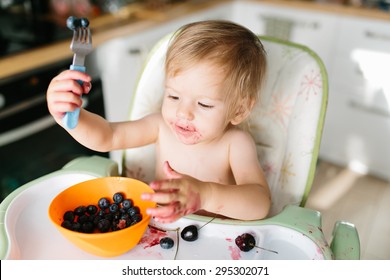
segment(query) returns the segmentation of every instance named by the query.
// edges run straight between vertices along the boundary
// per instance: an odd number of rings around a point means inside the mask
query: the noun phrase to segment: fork
[[[88,20],[84,18],[82,19],[74,19],[72,16],[71,21],[71,26],[68,25],[69,28],[73,29],[73,37],[70,46],[70,48],[74,54],[73,59],[72,65],[70,65],[70,69],[79,71],[86,72],[85,61],[85,57],[93,51],[92,42],[92,37],[90,29],[88,26],[89,24]],[[78,123],[80,108],[76,108],[73,112],[66,112],[66,113],[63,119],[64,126],[68,129],[72,129],[76,127]],[[83,81],[79,80],[77,81],[81,86],[83,83]]]

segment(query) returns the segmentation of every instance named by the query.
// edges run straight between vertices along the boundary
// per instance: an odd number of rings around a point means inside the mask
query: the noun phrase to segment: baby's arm
[[[104,152],[140,146],[152,143],[157,139],[158,127],[161,118],[159,114],[151,115],[136,121],[110,123],[100,116],[87,111],[81,108],[78,124],[75,128],[67,131],[81,144],[93,150]],[[49,86],[47,92],[47,100],[49,111],[59,125],[63,127],[62,119],[66,112],[71,111],[81,106],[80,94],[89,94],[91,77],[88,75],[78,71],[67,70],[54,77]],[[78,84],[77,80],[84,81],[83,85]]]
[[[212,212],[216,212],[228,217],[244,220],[264,219],[268,214],[271,206],[271,196],[268,184],[263,171],[258,161],[256,147],[254,142],[250,135],[245,133],[235,133],[234,139],[231,143],[229,151],[230,151],[229,157],[231,169],[237,184],[229,186],[218,184],[212,184],[210,194],[205,203],[205,210]]]

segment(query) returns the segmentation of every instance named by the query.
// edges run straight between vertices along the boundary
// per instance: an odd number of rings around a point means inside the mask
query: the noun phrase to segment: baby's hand
[[[50,113],[57,121],[63,117],[66,112],[74,111],[74,110],[82,105],[82,101],[79,95],[89,93],[91,86],[91,77],[87,74],[79,71],[69,70],[65,70],[55,77],[54,77],[49,85],[47,92],[47,98],[48,108]],[[82,86],[78,82],[78,80],[83,82]]]
[[[189,176],[183,175],[177,172],[171,168],[168,162],[164,162],[164,171],[168,178],[167,180],[155,181],[149,185],[156,191],[154,194],[146,193],[142,195],[142,199],[154,201],[160,205],[156,208],[151,208],[147,209],[147,213],[152,216],[153,216],[156,221],[164,223],[170,223],[175,221],[183,216],[196,212],[201,209],[201,195],[200,191],[202,182]]]

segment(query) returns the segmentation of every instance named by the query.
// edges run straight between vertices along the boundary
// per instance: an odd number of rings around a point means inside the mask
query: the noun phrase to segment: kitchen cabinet
[[[269,36],[302,44],[308,46],[320,56],[327,67],[330,67],[332,51],[332,46],[335,39],[335,35],[338,28],[338,20],[337,16],[332,14],[298,9],[296,8],[284,8],[280,6],[276,6],[265,3],[253,2],[236,2],[233,11],[233,19],[238,22],[247,27],[257,34]]]
[[[390,22],[385,20],[378,20],[355,16],[340,16],[340,14],[296,8],[288,8],[268,3],[253,2],[236,2],[233,11],[233,19],[257,33],[295,42],[308,46],[321,57],[327,69],[329,82],[329,99],[320,153],[320,158],[348,167],[360,172],[369,172],[386,179],[390,179],[390,174],[388,169],[390,165],[390,150],[387,145],[390,138],[390,81],[389,77],[390,69]]]
[[[367,20],[362,18],[344,17],[341,21],[338,38],[334,43],[333,52],[333,65],[329,70],[330,82],[330,96],[320,156],[325,159],[348,166],[358,171],[369,172],[386,179],[390,179],[389,169],[390,165],[390,151],[389,147],[390,131],[390,22],[379,20]]]

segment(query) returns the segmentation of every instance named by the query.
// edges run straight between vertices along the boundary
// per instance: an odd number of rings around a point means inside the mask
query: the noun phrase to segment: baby
[[[182,27],[174,34],[167,52],[165,67],[166,72],[164,97],[161,112],[149,115],[137,120],[111,123],[103,118],[84,109],[81,110],[77,127],[67,131],[80,143],[93,150],[104,152],[120,149],[127,149],[156,143],[156,180],[150,183],[156,193],[143,195],[142,199],[155,201],[159,207],[147,209],[147,213],[154,217],[157,222],[168,223],[188,214],[194,213],[245,220],[263,219],[267,216],[271,205],[271,195],[266,179],[257,157],[256,147],[251,135],[238,127],[248,116],[257,101],[266,68],[265,52],[259,38],[246,28],[228,21],[210,20],[188,24]],[[72,111],[81,106],[80,94],[88,94],[91,88],[91,77],[86,73],[67,70],[52,79],[47,91],[47,99],[49,111],[59,125],[63,126],[62,119],[66,111]],[[81,86],[76,80],[82,81]]]

